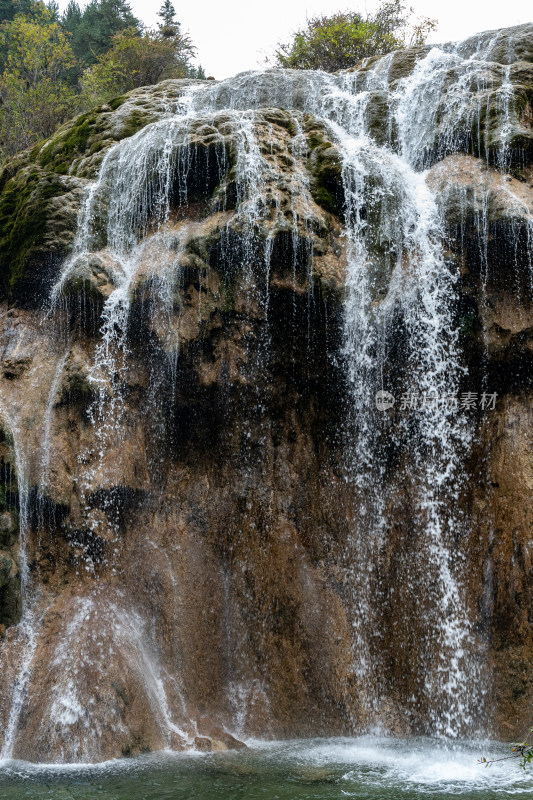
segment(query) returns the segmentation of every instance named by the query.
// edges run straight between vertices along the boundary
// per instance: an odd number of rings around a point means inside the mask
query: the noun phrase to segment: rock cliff
[[[132,92],[67,124],[48,141],[8,163],[0,176],[0,417],[1,425],[0,562],[0,728],[4,755],[33,760],[99,760],[156,749],[237,747],[239,738],[349,734],[381,727],[397,734],[522,735],[533,695],[531,597],[533,385],[533,26],[522,26],[439,48],[417,48],[366,61],[338,76],[277,70],[242,75],[225,82],[168,81]],[[390,408],[375,408],[377,390],[393,393]]]

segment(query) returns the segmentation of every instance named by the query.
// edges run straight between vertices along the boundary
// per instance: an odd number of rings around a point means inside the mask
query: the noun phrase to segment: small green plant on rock
[[[510,744],[511,754],[497,759],[488,759],[484,756],[478,761],[488,767],[495,763],[511,759],[519,759],[520,765],[525,771],[527,765],[530,764],[533,759],[533,744],[526,742],[519,742]],[[533,728],[531,728],[529,733],[533,733]]]

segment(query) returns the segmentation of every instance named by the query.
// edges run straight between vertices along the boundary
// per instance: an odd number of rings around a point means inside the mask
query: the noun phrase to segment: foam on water
[[[457,743],[454,749],[446,749],[429,740],[419,740],[409,743],[400,740],[364,737],[355,739],[312,740],[308,742],[258,743],[251,741],[247,752],[210,754],[162,752],[124,761],[111,761],[100,764],[33,764],[17,761],[1,761],[0,787],[20,785],[33,798],[33,787],[46,784],[49,797],[60,797],[64,780],[75,797],[88,797],[95,786],[103,797],[126,798],[132,790],[138,793],[157,785],[161,797],[181,797],[180,788],[192,794],[226,800],[237,792],[243,796],[255,796],[261,791],[296,800],[317,796],[311,791],[319,789],[323,798],[354,797],[377,797],[387,800],[427,797],[436,800],[458,796],[480,800],[505,796],[532,796],[533,780],[530,773],[521,771],[516,761],[500,762],[487,769],[477,762],[483,749],[481,743]],[[76,793],[79,784],[82,792]]]

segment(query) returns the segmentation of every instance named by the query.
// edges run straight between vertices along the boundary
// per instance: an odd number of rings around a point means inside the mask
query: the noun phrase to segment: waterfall
[[[270,665],[311,675],[317,637],[349,642],[331,661],[346,731],[391,731],[401,716],[408,731],[452,738],[482,733],[486,726],[487,641],[480,632],[468,579],[472,522],[466,503],[471,455],[479,434],[479,417],[460,404],[464,394],[494,391],[490,381],[490,197],[504,196],[513,231],[518,305],[533,287],[533,212],[514,175],[518,157],[512,142],[519,120],[514,98],[512,37],[493,31],[460,43],[389,54],[339,74],[275,69],[244,73],[222,82],[188,82],[177,97],[169,89],[152,122],[107,148],[95,175],[86,181],[73,244],[51,293],[48,321],[62,353],[54,362],[39,430],[38,496],[56,508],[58,540],[50,560],[63,564],[63,583],[51,581],[50,598],[68,597],[49,638],[49,669],[39,673],[48,686],[38,736],[50,736],[62,761],[99,758],[97,740],[111,731],[130,753],[129,712],[150,720],[152,741],[163,747],[192,745],[212,704],[224,726],[245,736],[249,718],[282,716]],[[27,693],[46,606],[30,574],[25,542],[31,535],[31,473],[16,421],[8,421],[15,441],[20,504],[19,564],[25,608],[17,637],[24,643],[1,755],[16,754],[17,727]],[[461,270],[475,247],[484,356],[474,375],[469,372],[462,332]],[[69,429],[78,449],[73,460],[61,444],[67,479],[50,486],[54,437]],[[198,678],[198,692],[210,693],[204,707],[184,673],[201,656],[217,679]],[[316,489],[308,489],[297,460],[307,447],[319,464]],[[213,633],[213,645],[202,650],[190,633],[193,618]],[[282,555],[294,598],[282,600],[275,557]],[[323,529],[323,549],[305,542],[313,515]],[[319,621],[341,608],[347,623],[321,632]],[[85,685],[92,680],[106,710],[98,717]],[[91,323],[80,322],[71,298],[93,307]],[[305,656],[287,649],[288,630],[305,641]],[[529,285],[524,289],[520,271],[523,248],[529,253]],[[320,486],[329,452],[333,451],[329,488]],[[342,536],[334,539],[328,513],[342,519]],[[291,485],[290,499],[276,497],[275,481]],[[334,414],[338,430],[324,434],[323,418]],[[210,542],[210,527],[221,518],[221,541]],[[344,271],[339,281],[332,266],[333,252]],[[301,413],[302,374],[309,410]],[[327,707],[329,685],[316,693]],[[326,319],[340,297],[338,319]],[[312,359],[322,352],[328,368]],[[298,428],[304,412],[312,422]],[[287,442],[276,432],[287,425]],[[306,321],[302,340],[294,332]]]
[[[7,414],[5,400],[2,404],[1,418],[12,438],[18,490],[19,508],[19,562],[21,593],[23,605],[21,619],[17,627],[17,635],[16,639],[18,656],[15,666],[15,675],[9,705],[9,712],[6,723],[0,755],[0,759],[7,759],[12,757],[16,734],[20,716],[27,699],[27,689],[38,639],[39,617],[35,588],[31,580],[28,556],[29,511],[28,507],[29,495],[29,465],[27,455],[24,450],[20,432]]]

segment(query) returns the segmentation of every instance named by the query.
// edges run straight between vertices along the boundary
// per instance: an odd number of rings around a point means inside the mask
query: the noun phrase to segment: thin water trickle
[[[19,516],[19,539],[18,558],[22,603],[22,617],[17,627],[16,638],[18,654],[15,664],[15,672],[9,700],[9,712],[3,733],[0,759],[8,759],[12,757],[19,720],[27,700],[27,691],[33,665],[33,661],[38,641],[38,631],[42,616],[38,608],[38,595],[30,574],[28,551],[29,517],[29,462],[23,446],[23,438],[16,426],[7,413],[3,401],[0,416],[6,426],[8,434],[12,437],[18,492]]]

